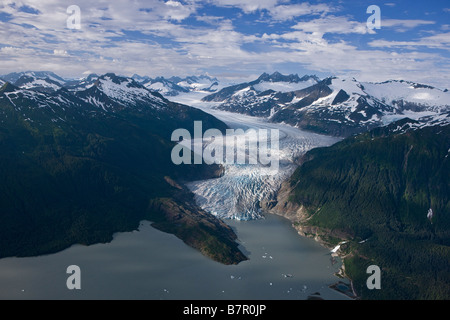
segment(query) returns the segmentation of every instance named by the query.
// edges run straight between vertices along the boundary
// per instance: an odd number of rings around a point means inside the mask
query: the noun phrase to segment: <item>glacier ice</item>
[[[279,168],[276,173],[267,174],[267,168],[260,164],[245,164],[223,163],[225,173],[219,178],[190,182],[188,186],[195,195],[196,202],[206,211],[222,219],[249,220],[263,218],[264,214],[261,209],[261,204],[265,201],[274,199],[282,182],[289,178],[297,166],[294,162],[295,158],[305,153],[312,148],[331,145],[340,140],[339,138],[321,135],[304,131],[284,124],[270,123],[265,119],[213,109],[209,107],[208,103],[199,103],[195,105],[191,99],[190,104],[195,106],[213,115],[227,124],[230,128],[235,129],[278,129],[280,133],[279,148]]]

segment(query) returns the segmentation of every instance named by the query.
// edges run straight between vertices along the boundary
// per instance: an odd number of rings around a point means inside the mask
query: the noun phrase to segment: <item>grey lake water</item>
[[[340,263],[331,264],[329,251],[311,239],[300,237],[287,219],[278,216],[266,215],[264,219],[245,221],[229,220],[225,221],[236,231],[242,249],[249,259],[237,265],[224,265],[213,261],[188,246],[174,236],[155,229],[147,221],[143,221],[137,231],[116,234],[111,243],[88,246],[75,245],[59,253],[36,257],[0,259],[0,299],[151,299],[155,300],[202,299],[224,299],[228,300],[271,299],[283,300],[296,299],[307,299],[308,295],[319,292],[323,299],[349,299],[344,295],[327,287],[340,279],[333,274],[338,270]],[[81,290],[69,290],[66,285],[67,278],[71,275],[65,272],[70,265],[78,265],[81,271]]]

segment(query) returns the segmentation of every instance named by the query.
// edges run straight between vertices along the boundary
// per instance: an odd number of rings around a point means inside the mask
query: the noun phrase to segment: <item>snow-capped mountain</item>
[[[206,75],[196,76],[190,76],[183,78],[174,76],[169,78],[160,77],[152,78],[135,74],[132,78],[150,90],[156,91],[165,96],[176,96],[181,93],[198,92],[215,92],[219,87],[219,81],[215,78],[210,77]]]
[[[395,122],[391,123],[387,126],[385,126],[390,128],[390,132],[395,133],[405,133],[412,130],[417,130],[422,129],[428,127],[433,127],[437,126],[444,127],[450,125],[450,112],[447,112],[436,115],[425,116],[415,120],[409,118],[405,118]]]
[[[100,77],[96,74],[90,74],[86,77],[85,77],[79,79],[73,80],[68,80],[64,85],[65,88],[70,91],[81,91],[89,88],[93,86],[98,79]]]
[[[158,92],[163,95],[166,96],[175,96],[179,94],[180,93],[185,93],[189,92],[189,89],[180,86],[176,84],[176,83],[164,78],[165,77],[158,77],[154,79],[149,78],[140,83],[147,88],[154,91]]]
[[[8,82],[20,88],[43,92],[54,92],[62,88],[66,81],[64,79],[52,72],[46,71],[27,71],[25,72],[15,72],[0,76],[5,82]]]
[[[0,83],[8,82],[20,88],[44,92],[54,92],[62,88],[75,92],[91,88],[95,84],[99,77],[97,74],[89,74],[88,76],[77,79],[64,79],[52,72],[48,71],[27,71],[25,72],[14,72],[0,77],[4,82]],[[197,92],[212,93],[219,89],[219,81],[215,78],[206,75],[182,77],[178,77],[174,76],[169,78],[160,77],[152,78],[148,76],[142,76],[135,74],[130,78],[137,83],[152,91],[157,92],[164,96],[171,97],[179,95],[181,93]]]
[[[62,85],[67,81],[54,73],[49,71],[26,71],[24,72],[15,72],[0,76],[3,80],[9,82],[13,84],[17,81],[23,76],[31,77],[37,79],[48,79],[59,84],[60,85]]]
[[[179,86],[187,89],[191,92],[215,92],[219,87],[219,82],[217,78],[213,78],[207,75],[202,75],[198,76],[189,76],[185,78],[173,77],[169,78],[170,81],[175,82]]]
[[[4,80],[20,88],[44,92],[54,92],[62,88],[64,88],[70,91],[82,91],[92,86],[99,77],[95,74],[91,74],[86,77],[78,79],[64,79],[52,72],[48,71],[28,71],[24,72],[14,72],[0,77]]]
[[[141,76],[137,74],[134,74],[130,77],[133,79],[138,82],[142,84],[142,83],[151,79],[149,76]]]
[[[22,116],[29,121],[41,121],[38,119],[49,118],[53,122],[66,122],[86,116],[111,115],[117,112],[123,112],[146,116],[152,115],[158,119],[174,118],[188,112],[205,114],[198,110],[171,102],[158,93],[148,89],[131,78],[118,76],[113,73],[109,73],[96,78],[93,84],[86,89],[70,91],[61,87],[57,90],[37,90],[33,87],[29,86],[30,82],[27,82],[28,76],[22,76],[18,81],[24,80],[20,87],[7,82],[1,86],[0,97],[0,102],[6,103],[14,107],[15,111],[20,111]]]
[[[14,85],[18,87],[24,89],[28,89],[43,92],[54,92],[61,89],[62,87],[61,83],[53,80],[49,78],[38,78],[34,76],[22,75],[18,80],[14,82]]]
[[[10,119],[7,113],[15,113],[18,115],[15,121],[21,123],[28,123],[43,133],[50,127],[49,124],[55,125],[60,124],[67,125],[74,121],[81,121],[82,118],[89,116],[89,117],[97,115],[96,108],[83,102],[67,91],[65,90],[60,90],[56,92],[45,92],[22,88],[13,85],[8,82],[0,88],[0,105],[3,105],[0,115],[2,119],[2,124],[7,126]],[[14,122],[14,126],[18,125]]]
[[[167,100],[157,93],[148,89],[131,78],[129,78],[118,76],[112,73],[108,73],[99,77],[92,86],[85,90],[76,92],[76,96],[88,103],[92,104],[105,110],[109,109],[115,111],[118,107],[119,109],[133,107],[137,110],[144,110],[150,106],[153,108],[159,109],[167,105]]]
[[[234,102],[242,104],[251,103],[258,100],[263,102],[265,98],[261,99],[259,97],[264,97],[273,93],[278,92],[282,93],[289,92],[306,88],[318,83],[319,79],[315,76],[309,76],[307,75],[301,78],[297,75],[283,75],[278,72],[271,74],[264,73],[257,79],[253,81],[230,86],[224,88],[217,92],[203,98],[203,101],[218,102]]]
[[[127,121],[142,121],[141,125],[158,135],[163,135],[167,138],[173,130],[181,127],[193,131],[194,119],[203,121],[203,126],[225,130],[224,124],[212,116],[198,109],[169,101],[160,94],[146,88],[131,78],[119,76],[109,73],[98,77],[93,85],[87,89],[76,91],[70,91],[64,88],[54,92],[45,92],[18,87],[8,82],[0,87],[0,105],[7,106],[0,111],[0,119],[5,123],[13,118],[7,116],[8,112],[17,113],[18,121],[31,124],[40,131],[46,128],[51,129],[53,125],[58,125],[65,130],[71,131],[76,130],[88,129],[90,123],[95,122],[95,126],[102,126],[98,119],[116,119],[120,122]]]
[[[219,102],[218,109],[269,118],[272,122],[282,122],[302,128],[323,133],[341,136],[345,136],[365,131],[369,129],[387,124],[406,117],[416,120],[428,121],[430,117],[439,117],[450,110],[450,93],[446,90],[441,90],[437,88],[405,81],[391,81],[380,83],[360,82],[353,78],[343,78],[333,77],[318,81],[317,77],[307,76],[302,78],[294,77],[294,81],[288,82],[285,76],[276,73],[271,75],[264,74],[255,81],[225,88],[213,94],[204,97],[203,101]]]
[[[445,111],[450,105],[450,94],[447,89],[441,90],[434,87],[407,81],[388,81],[380,83],[369,83],[367,82],[361,83],[363,87],[363,91],[367,94],[385,103],[393,106],[397,109],[404,110],[409,110],[419,112],[425,109],[436,112]]]

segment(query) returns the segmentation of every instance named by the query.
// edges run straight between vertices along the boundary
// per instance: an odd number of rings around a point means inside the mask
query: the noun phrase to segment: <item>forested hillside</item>
[[[415,299],[450,299],[450,266],[450,166],[449,162],[450,138],[450,125],[427,127],[415,130],[395,130],[405,126],[406,119],[386,127],[378,128],[366,133],[346,139],[330,147],[311,150],[303,157],[304,164],[297,169],[290,182],[293,189],[290,200],[305,207],[309,217],[306,225],[319,227],[325,239],[327,233],[339,234],[351,241],[342,247],[343,252],[349,254],[345,259],[346,273],[354,280],[356,292],[364,298]],[[368,290],[365,283],[368,276],[365,269],[373,263],[382,269],[382,290]]]

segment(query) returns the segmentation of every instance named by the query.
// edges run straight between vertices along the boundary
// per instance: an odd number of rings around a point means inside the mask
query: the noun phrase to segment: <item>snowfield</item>
[[[288,92],[305,89],[306,88],[311,86],[317,83],[315,80],[311,79],[310,80],[298,82],[299,83],[291,82],[281,82],[262,81],[252,87],[259,92],[263,92],[267,90],[273,90],[279,92]]]
[[[136,101],[147,101],[145,100],[161,101],[161,99],[155,96],[148,90],[143,87],[134,87],[131,79],[126,79],[118,84],[112,81],[112,80],[108,75],[103,78],[99,78],[99,88],[109,97],[117,101],[122,101],[131,104],[136,104]]]

